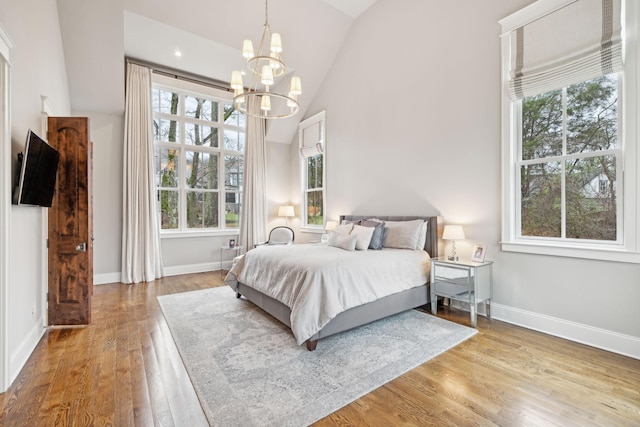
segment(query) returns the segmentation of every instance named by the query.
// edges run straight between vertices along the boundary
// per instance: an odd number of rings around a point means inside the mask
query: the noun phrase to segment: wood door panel
[[[59,151],[60,157],[56,190],[52,206],[49,211],[49,288],[48,309],[50,325],[68,325],[89,324],[91,317],[91,297],[93,290],[92,229],[91,166],[91,145],[88,134],[88,119],[77,117],[50,117],[48,123],[49,127],[48,138],[51,145]]]

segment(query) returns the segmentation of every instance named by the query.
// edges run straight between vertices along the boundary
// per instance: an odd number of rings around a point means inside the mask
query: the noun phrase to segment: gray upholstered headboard
[[[397,216],[363,215],[340,215],[340,223],[344,220],[352,221],[370,218],[376,218],[385,221],[408,221],[417,219],[421,219],[429,223],[427,232],[425,245],[424,249],[428,252],[432,259],[444,254],[443,245],[441,238],[443,224],[442,217],[438,216]]]

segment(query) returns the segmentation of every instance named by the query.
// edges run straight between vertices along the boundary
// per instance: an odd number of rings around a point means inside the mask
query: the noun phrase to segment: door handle
[[[78,244],[75,249],[79,252],[86,252],[87,248],[87,246],[86,242],[81,242],[83,243]]]

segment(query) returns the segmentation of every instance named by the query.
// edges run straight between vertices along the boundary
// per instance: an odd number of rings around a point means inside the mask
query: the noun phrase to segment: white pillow
[[[349,251],[354,251],[356,246],[357,236],[355,235],[349,235],[337,233],[330,233],[328,245],[332,246]]]
[[[352,231],[353,227],[353,223],[350,223],[346,224],[341,224],[337,225],[335,229],[334,228],[333,233],[347,235]]]
[[[375,229],[374,227],[366,227],[358,225],[354,225],[352,230],[350,234],[357,236],[357,239],[355,248],[358,250],[367,250],[368,248]]]
[[[419,238],[419,234],[422,230],[424,221],[419,219],[418,220],[404,221],[385,221],[385,231],[383,241],[383,246],[389,248],[408,249],[415,250],[418,244]]]
[[[422,228],[420,231],[420,233],[418,241],[416,248],[418,250],[424,250],[424,247],[426,243],[426,236],[428,231],[428,227],[429,223],[426,221],[424,221]]]

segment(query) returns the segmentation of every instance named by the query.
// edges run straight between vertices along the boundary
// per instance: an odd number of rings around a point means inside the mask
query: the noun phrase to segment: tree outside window
[[[185,230],[238,228],[241,197],[246,117],[234,109],[230,103],[204,96],[189,94],[173,88],[168,88],[157,85],[153,89],[153,102],[154,116],[153,120],[156,160],[156,181],[160,203],[161,225],[162,230]],[[228,184],[232,175],[234,183]]]
[[[618,234],[618,210],[616,189],[619,178],[617,164],[621,152],[618,143],[618,74],[605,76],[522,100],[522,124],[521,159],[519,163],[520,189],[520,232],[522,236],[610,241],[616,241]]]

